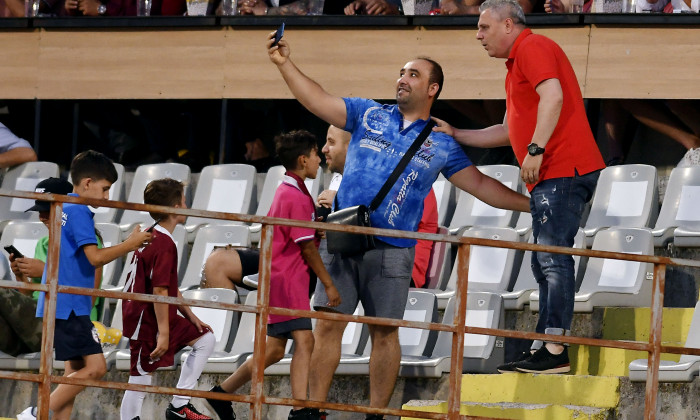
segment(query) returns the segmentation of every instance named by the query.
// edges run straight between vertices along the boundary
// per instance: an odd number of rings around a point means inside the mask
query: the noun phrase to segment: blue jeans
[[[591,199],[599,176],[599,170],[585,175],[545,180],[537,184],[531,192],[530,206],[533,222],[533,235],[536,244],[572,247],[578,230],[586,203]],[[546,252],[533,252],[531,264],[534,276],[539,285],[539,318],[535,332],[559,335],[565,335],[571,326],[574,305],[575,285],[574,260],[573,256]]]

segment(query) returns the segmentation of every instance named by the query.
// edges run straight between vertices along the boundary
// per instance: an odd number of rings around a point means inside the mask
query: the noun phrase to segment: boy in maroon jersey
[[[123,304],[123,334],[130,339],[131,367],[129,384],[151,385],[152,374],[158,367],[173,366],[175,353],[187,345],[194,349],[183,364],[177,388],[193,390],[214,347],[215,339],[210,327],[202,322],[187,305],[174,305],[125,300]],[[176,245],[171,235],[177,225],[185,222],[186,216],[150,213],[157,222],[152,229],[153,239],[149,246],[135,251],[130,263],[130,271],[124,288],[124,292],[143,293],[163,296],[180,297],[177,272],[178,261]],[[150,182],[144,190],[144,203],[149,204],[186,208],[183,184],[172,179],[161,179]],[[190,397],[175,395],[165,414],[166,419],[178,420],[182,419],[211,420],[211,418],[200,413],[189,403]],[[145,393],[138,391],[125,391],[121,407],[121,420],[139,419]],[[178,309],[184,317],[177,314]]]
[[[326,289],[328,297],[328,306],[337,306],[341,301],[340,296],[318,253],[318,241],[315,229],[274,225],[272,244],[272,258],[269,306],[303,310],[310,310],[309,297],[309,268],[313,270]],[[276,191],[268,216],[281,218],[310,221],[315,220],[315,204],[304,183],[306,178],[315,178],[320,164],[315,136],[303,129],[278,136],[276,140],[276,151],[286,170],[283,182]],[[294,340],[295,348],[290,369],[290,379],[293,399],[307,400],[309,365],[314,345],[311,320],[306,318],[270,314],[268,318],[268,328],[264,359],[266,368],[283,358],[288,338]],[[213,388],[212,392],[233,393],[251,379],[254,359],[250,358],[223,382]],[[235,420],[230,401],[206,399],[221,420]],[[289,420],[304,420],[308,418],[311,409],[296,407],[289,414]]]

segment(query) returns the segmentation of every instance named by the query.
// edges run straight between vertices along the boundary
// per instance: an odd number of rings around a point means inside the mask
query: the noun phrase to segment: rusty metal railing
[[[175,394],[247,403],[251,405],[251,419],[262,420],[262,409],[264,404],[307,407],[432,419],[445,419],[486,418],[460,415],[461,375],[465,333],[489,335],[525,339],[553,340],[565,343],[643,351],[648,352],[648,368],[645,396],[645,419],[655,419],[660,353],[700,355],[700,349],[661,345],[661,334],[666,265],[700,267],[700,262],[692,260],[540,245],[516,242],[351,226],[343,226],[249,215],[149,205],[0,189],[0,197],[13,197],[51,201],[49,230],[50,234],[46,285],[0,281],[0,286],[24,290],[45,291],[47,295],[43,323],[41,361],[39,373],[0,371],[0,378],[39,383],[37,419],[48,419],[50,384],[66,384],[124,390],[134,390],[171,395]],[[232,395],[203,391],[56,376],[52,374],[53,334],[55,323],[56,296],[58,292],[160,303],[177,304],[256,313],[256,326],[254,348],[254,363],[250,395]],[[58,285],[57,281],[62,203],[74,203],[141,211],[148,211],[262,224],[260,272],[257,307],[245,305],[129,293]],[[448,409],[446,414],[399,409],[375,408],[355,405],[264,396],[263,388],[264,360],[265,342],[268,314],[288,315],[390,326],[447,331],[453,334],[449,384]],[[455,297],[456,311],[453,325],[309,311],[269,307],[269,287],[273,225],[290,226],[446,242],[458,246],[457,264],[458,274]],[[470,245],[536,251],[540,251],[599,258],[608,258],[655,264],[651,301],[650,337],[648,343],[598,339],[555,335],[465,326]]]

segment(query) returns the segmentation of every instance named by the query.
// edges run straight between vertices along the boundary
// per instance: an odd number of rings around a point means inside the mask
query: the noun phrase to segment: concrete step
[[[615,408],[602,408],[539,404],[507,403],[488,404],[470,403],[461,403],[460,414],[464,415],[504,419],[531,420],[547,420],[551,419],[562,420],[611,420],[616,418]],[[419,411],[441,413],[447,413],[447,403],[436,401],[431,402],[421,401],[411,401],[403,406],[403,408]],[[402,417],[402,420],[419,420],[413,417]]]

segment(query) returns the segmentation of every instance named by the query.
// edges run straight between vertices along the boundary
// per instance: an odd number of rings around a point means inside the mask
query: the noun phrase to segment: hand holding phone
[[[14,258],[25,258],[23,254],[12,245],[7,245],[9,246],[5,246],[4,248],[8,254],[13,254],[14,256]]]
[[[280,26],[278,28],[275,34],[275,38],[274,41],[271,46],[273,47],[278,45],[279,42],[283,36],[285,27],[285,22],[282,22]]]

